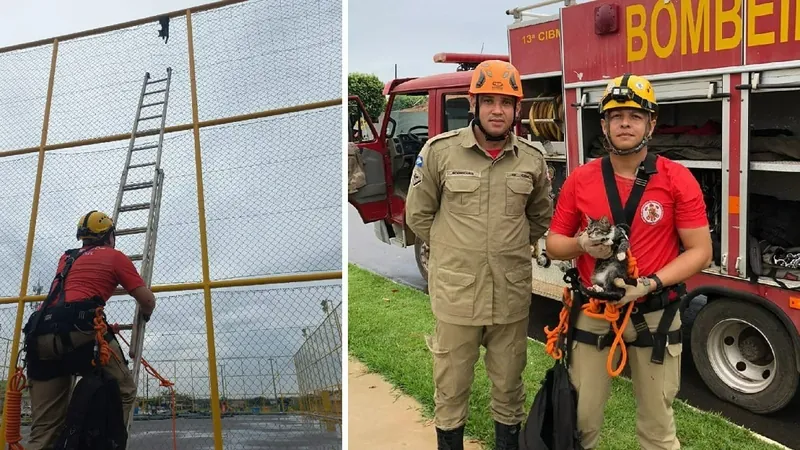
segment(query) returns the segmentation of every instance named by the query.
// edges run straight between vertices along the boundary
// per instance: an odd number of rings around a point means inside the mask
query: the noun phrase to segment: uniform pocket
[[[533,189],[533,183],[527,178],[519,176],[508,176],[506,180],[506,215],[518,216],[524,214],[528,198]]]
[[[666,401],[671,403],[675,398],[680,389],[681,379],[681,365],[682,343],[667,344],[665,360],[664,385],[663,393]]]
[[[528,264],[517,267],[506,272],[505,277],[508,282],[507,287],[508,291],[507,302],[508,300],[509,315],[513,315],[529,309],[530,305],[532,290],[532,266]]]
[[[465,317],[472,317],[474,306],[476,276],[473,274],[440,268],[436,268],[436,289],[435,294],[442,300],[436,307],[442,312],[449,315]]]
[[[445,199],[449,210],[455,214],[468,215],[480,215],[480,191],[481,179],[477,177],[450,177],[445,179]]]

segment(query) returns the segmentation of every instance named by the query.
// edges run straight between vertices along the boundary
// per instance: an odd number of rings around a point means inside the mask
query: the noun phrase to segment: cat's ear
[[[590,225],[594,223],[595,221],[587,214],[585,214],[585,216],[587,220],[587,224]]]

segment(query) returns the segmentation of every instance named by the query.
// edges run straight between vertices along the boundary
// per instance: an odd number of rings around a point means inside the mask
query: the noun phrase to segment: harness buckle
[[[612,335],[609,333],[605,333],[607,334],[603,334],[597,335],[597,338],[596,347],[598,351],[602,351],[602,350],[610,345],[607,341]]]

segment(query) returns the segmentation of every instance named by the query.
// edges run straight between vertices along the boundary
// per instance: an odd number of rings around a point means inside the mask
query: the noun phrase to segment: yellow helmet
[[[78,240],[89,239],[99,239],[105,237],[109,232],[114,230],[113,220],[107,215],[105,213],[93,210],[81,217],[78,222],[78,226],[76,236]]]
[[[621,108],[633,108],[645,110],[653,114],[657,114],[658,107],[654,91],[650,82],[643,77],[626,73],[622,76],[616,78],[609,83],[600,102],[600,113],[602,114],[612,109]]]

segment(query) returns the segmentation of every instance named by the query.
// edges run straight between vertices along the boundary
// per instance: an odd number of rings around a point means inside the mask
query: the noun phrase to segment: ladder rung
[[[144,104],[143,103],[142,108],[153,106],[155,106],[160,105],[166,103],[163,101],[158,101],[160,102],[155,102]]]
[[[120,207],[119,212],[125,212],[141,210],[149,209],[151,205],[150,203],[142,203],[138,204],[135,204],[123,206]]]
[[[133,151],[137,151],[150,149],[157,148],[158,146],[158,144],[150,144],[152,145],[148,145],[141,147],[135,147],[131,150]]]
[[[129,184],[125,185],[123,188],[124,191],[130,191],[142,189],[149,188],[153,186],[153,182],[151,181],[147,181],[149,182],[145,182]],[[149,205],[149,202],[148,204],[145,205]]]
[[[166,92],[166,89],[163,89],[154,91],[147,92],[146,91],[144,95],[151,95],[153,94]]]
[[[137,119],[140,121],[143,121],[151,119],[163,117],[162,116],[161,114],[157,114],[159,115],[148,116],[141,118]]]
[[[148,229],[145,227],[137,227],[139,228],[120,229],[115,231],[115,235],[119,236],[145,233]]]
[[[151,80],[153,81],[148,81],[147,84],[153,84],[161,82],[163,82],[167,81],[167,78],[161,78],[163,79]]]
[[[128,255],[128,258],[132,261],[140,261],[143,259],[143,255],[141,254],[137,254],[133,255]]]
[[[128,169],[135,168],[139,168],[144,167],[153,166],[157,163],[153,162],[150,162],[146,163],[136,164],[128,166],[130,168]]]

